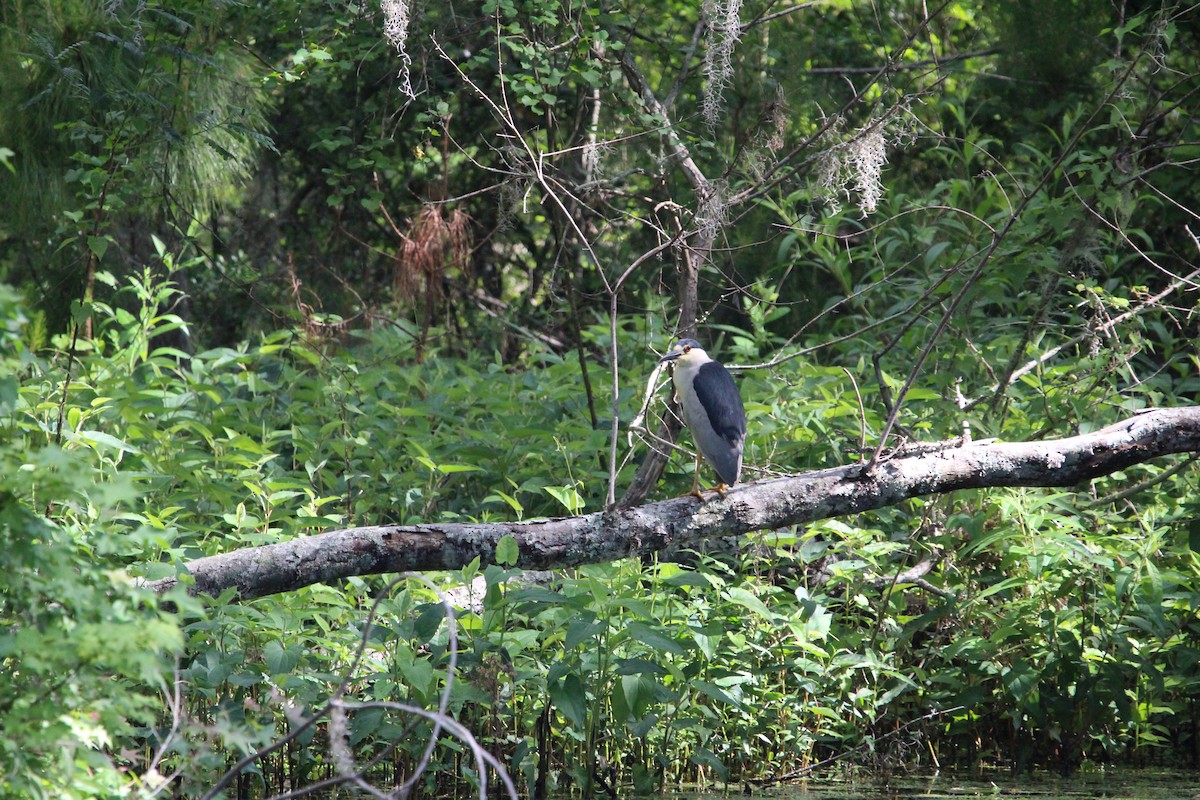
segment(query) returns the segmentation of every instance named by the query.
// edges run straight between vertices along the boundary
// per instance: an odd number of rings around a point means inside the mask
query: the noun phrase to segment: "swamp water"
[[[895,776],[888,780],[861,778],[850,780],[813,780],[797,784],[759,789],[750,795],[732,791],[727,794],[679,794],[663,797],[658,800],[729,800],[740,797],[752,797],[767,800],[963,800],[967,798],[997,798],[1001,800],[1083,800],[1089,798],[1104,798],[1108,800],[1200,800],[1200,772],[1126,769],[1082,772],[1070,777],[1062,777],[1049,773],[1015,777],[1006,772],[957,774],[943,772],[924,776]]]

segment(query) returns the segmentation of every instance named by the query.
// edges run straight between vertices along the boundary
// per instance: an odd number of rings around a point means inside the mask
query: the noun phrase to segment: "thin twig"
[[[760,16],[750,20],[739,27],[742,34],[755,27],[764,24],[791,14],[795,12],[807,9],[818,5],[816,1],[800,3],[771,13],[765,13]]]
[[[888,72],[919,69],[931,66],[940,66],[956,62],[995,55],[1002,51],[998,48],[989,49],[959,54],[938,58],[925,59],[918,61],[884,65],[883,67],[876,66],[862,67],[809,67],[805,69],[806,74],[873,74],[882,69]]]
[[[899,735],[906,732],[913,726],[924,721],[960,711],[965,710],[965,706],[960,705],[948,709],[931,712],[923,716],[910,721],[893,730],[869,740],[865,740],[856,747],[838,754],[806,767],[782,775],[769,778],[749,779],[745,781],[746,785],[763,786],[769,786],[806,777],[810,775],[815,771],[873,747],[877,743]]]
[[[859,448],[860,452],[864,452],[866,448],[866,426],[865,410],[861,394],[855,378],[849,369],[842,367],[843,370],[852,383],[857,400],[860,417],[860,439]]]
[[[383,793],[365,781],[364,773],[376,760],[348,775],[343,774],[275,796],[271,800],[291,800],[334,785],[351,783],[377,797],[405,798],[428,766],[429,760],[443,730],[448,731],[466,745],[475,755],[479,768],[480,800],[487,800],[487,767],[494,769],[504,785],[511,800],[519,800],[514,785],[503,765],[484,750],[472,734],[448,714],[459,650],[454,609],[447,596],[422,574],[406,572],[397,576],[376,598],[371,607],[354,657],[341,682],[321,709],[296,724],[287,735],[247,755],[233,766],[203,795],[202,800],[213,800],[251,763],[282,748],[302,735],[325,716],[352,710],[371,708],[384,708],[396,710],[433,721],[434,727],[422,758],[409,779],[390,793]],[[409,579],[419,580],[436,593],[444,608],[448,622],[448,656],[446,680],[437,711],[430,711],[412,706],[392,703],[354,703],[343,700],[351,682],[361,666],[379,608],[397,585]]]
[[[1142,51],[1131,62],[1105,98],[1097,104],[1089,116],[1080,126],[1050,167],[1045,170],[1032,190],[1026,194],[983,254],[978,265],[952,299],[934,331],[930,336],[912,368],[891,409],[875,451],[865,468],[868,473],[876,466],[900,412],[907,394],[914,384],[933,348],[948,327],[959,306],[978,281],[1000,246],[1032,201],[1050,181],[1074,150],[1084,135],[1088,132],[1091,121],[1102,112],[1122,89],[1141,60]]]
[[[172,784],[184,768],[182,764],[171,774],[165,776],[158,774],[158,766],[169,750],[173,748],[177,736],[182,726],[184,702],[182,693],[183,681],[180,672],[180,660],[177,655],[173,672],[173,679],[167,702],[171,711],[172,719],[170,728],[144,771],[143,780],[148,783],[152,780],[157,782],[152,791],[139,800],[151,800]]]
[[[1147,489],[1172,477],[1200,459],[1200,454],[1193,454],[1175,466],[1119,491],[1091,501],[1086,504],[1090,506],[1098,506],[1110,504],[1124,499]]]
[[[642,264],[678,243],[683,235],[682,234],[664,241],[640,256],[617,278],[610,291],[610,339],[612,383],[611,387],[612,395],[610,442],[609,476],[605,508],[611,509],[616,505],[617,451],[620,417],[620,373],[618,356],[618,345],[617,308],[619,293],[623,284]]]
[[[764,172],[760,181],[730,198],[727,205],[734,207],[754,200],[765,195],[785,181],[794,172],[786,170],[790,162],[809,149],[832,129],[838,120],[844,119],[852,108],[862,103],[864,99],[889,72],[889,66],[885,65],[873,73],[862,88],[856,88],[851,96],[838,111],[826,118],[819,127],[801,142],[792,148]],[[935,10],[924,19],[895,51],[899,53],[906,52],[916,40],[950,4],[951,0],[945,0]]]
[[[702,16],[697,22],[694,28],[692,38],[684,54],[683,63],[670,90],[662,101],[662,107],[666,112],[671,109],[691,69],[691,65],[706,25],[705,21]]]
[[[1080,343],[1091,336],[1108,332],[1128,320],[1140,315],[1149,309],[1158,307],[1160,301],[1186,284],[1191,284],[1193,279],[1200,275],[1200,267],[1187,275],[1173,281],[1161,291],[1141,302],[1129,310],[1107,321],[1086,333],[1077,335],[1051,348],[1012,372],[1007,379],[1007,385],[1011,385],[1050,360],[1063,350]],[[970,411],[990,395],[1004,389],[998,383],[989,388],[988,394],[966,401],[963,410]]]

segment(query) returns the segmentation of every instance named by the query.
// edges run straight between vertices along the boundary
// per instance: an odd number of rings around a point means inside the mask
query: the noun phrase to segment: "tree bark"
[[[189,591],[215,596],[232,587],[245,600],[354,576],[405,571],[451,570],[463,567],[479,556],[485,564],[493,561],[497,542],[506,534],[514,537],[519,547],[519,568],[546,569],[609,561],[633,555],[650,555],[668,547],[693,546],[714,538],[767,530],[896,505],[906,499],[958,490],[997,487],[1048,487],[1071,486],[1162,455],[1200,451],[1200,407],[1149,410],[1098,431],[1062,439],[1022,443],[984,443],[956,446],[883,460],[868,474],[860,463],[732,487],[723,499],[717,496],[700,503],[690,495],[633,508],[573,517],[481,524],[433,524],[350,528],[198,559],[184,565],[194,582]],[[177,585],[176,577],[146,583],[160,593]]]

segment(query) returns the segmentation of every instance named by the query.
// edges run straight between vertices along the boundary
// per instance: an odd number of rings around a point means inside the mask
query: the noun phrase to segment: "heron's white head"
[[[669,362],[687,368],[696,368],[711,360],[699,342],[693,339],[685,338],[677,341],[670,351],[660,359],[660,363]]]

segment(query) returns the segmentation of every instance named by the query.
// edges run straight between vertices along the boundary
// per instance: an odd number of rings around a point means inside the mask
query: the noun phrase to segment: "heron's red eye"
[[[691,348],[691,346],[685,345],[683,348],[683,353],[685,354],[690,352]]]

